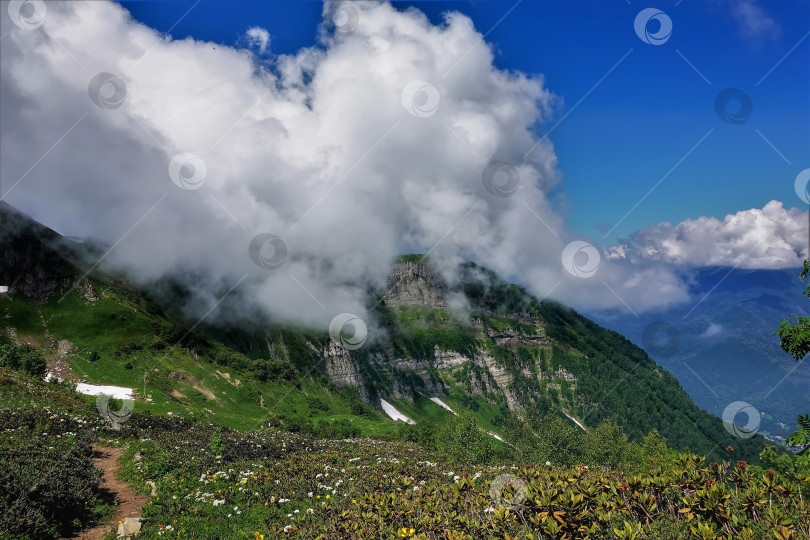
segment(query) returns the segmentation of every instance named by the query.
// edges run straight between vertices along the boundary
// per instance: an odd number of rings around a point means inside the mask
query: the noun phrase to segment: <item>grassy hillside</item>
[[[0,314],[8,326],[0,330],[0,342],[9,343],[15,341],[33,344],[41,351],[51,366],[67,366],[77,379],[91,383],[131,387],[137,390],[136,411],[156,414],[179,413],[184,416],[210,420],[238,429],[256,428],[271,419],[305,419],[314,423],[351,419],[367,434],[392,433],[393,425],[370,407],[363,407],[361,416],[352,415],[352,393],[339,391],[321,377],[298,377],[293,367],[283,364],[275,368],[280,372],[289,371],[289,376],[262,381],[250,369],[251,359],[214,341],[195,335],[190,340],[174,344],[185,332],[166,319],[149,311],[146,302],[125,295],[97,281],[91,281],[98,293],[98,301],[89,301],[76,291],[69,292],[60,303],[57,294],[39,302],[14,294],[0,296]],[[216,357],[231,364],[243,364],[247,369],[235,370],[228,365],[214,363]]]
[[[443,305],[393,305],[374,299],[367,323],[382,332],[357,351],[335,348],[325,330],[276,325],[260,321],[239,328],[185,322],[164,298],[150,298],[120,277],[99,271],[82,280],[81,256],[60,238],[29,224],[0,233],[0,246],[17,250],[16,263],[0,265],[0,279],[15,286],[0,297],[0,366],[15,354],[42,355],[50,370],[68,380],[58,384],[0,367],[0,476],[7,480],[0,501],[0,537],[55,538],[109,518],[115,503],[100,490],[93,443],[125,447],[120,476],[149,496],[142,537],[239,538],[589,538],[765,538],[774,530],[787,539],[807,534],[806,476],[785,453],[772,450],[765,456],[775,473],[757,467],[763,439],[731,439],[718,420],[695,407],[672,377],[629,341],[564,307],[537,300],[483,268],[465,264],[460,282],[441,291],[426,262],[415,255],[404,258],[435,291],[406,284],[401,290],[440,304],[443,293],[464,294],[471,308],[460,312]],[[135,388],[134,412],[115,429],[96,411],[97,399],[73,392],[76,381]],[[381,397],[418,423],[393,423],[378,407]],[[334,382],[336,365],[359,381],[339,388]],[[428,398],[438,395],[458,414],[452,414]],[[14,229],[26,242],[7,235]]]
[[[72,243],[4,205],[0,210],[0,245],[9,255],[0,266],[0,280],[12,284],[12,292],[0,295],[0,342],[32,344],[43,354],[52,370],[77,380],[136,388],[135,410],[164,414],[171,412],[246,430],[270,422],[313,433],[320,423],[338,423],[352,433],[393,435],[397,430],[378,408],[380,397],[395,403],[418,421],[437,422],[434,404],[423,406],[424,397],[443,395],[460,412],[472,412],[482,427],[502,434],[509,421],[519,421],[536,431],[545,416],[573,417],[589,429],[613,418],[633,441],[656,429],[674,447],[723,459],[726,446],[734,446],[741,457],[755,463],[766,442],[762,438],[740,439],[732,437],[717,418],[695,407],[676,380],[628,340],[553,302],[541,302],[486,269],[471,263],[460,266],[458,282],[448,286],[430,270],[429,261],[416,254],[401,256],[391,275],[395,286],[380,298],[371,298],[367,324],[382,331],[359,350],[339,351],[338,357],[326,358],[329,337],[325,330],[277,325],[259,318],[243,325],[215,326],[203,321],[184,321],[178,306],[185,294],[181,282],[164,283],[159,289],[173,295],[150,298],[126,280],[100,268],[83,280],[86,255],[94,249],[93,245]],[[451,310],[441,299],[449,293],[467,299],[469,310]],[[328,368],[330,362],[341,362],[339,371],[355,374],[347,380],[337,380]],[[388,305],[392,289],[412,300]],[[450,363],[439,363],[437,353],[455,355]],[[412,298],[425,298],[425,305],[414,304]]]
[[[435,448],[377,438],[319,439],[274,428],[236,431],[215,423],[137,412],[116,432],[66,386],[44,382],[0,367],[0,398],[27,396],[29,402],[24,408],[0,408],[0,474],[6,480],[0,496],[0,536],[6,539],[49,538],[73,534],[78,528],[107,520],[115,506],[98,487],[99,470],[92,465],[92,444],[124,447],[118,476],[148,498],[142,509],[143,529],[137,538],[342,539],[394,538],[475,540],[479,538],[628,539],[798,539],[810,535],[810,510],[801,498],[810,495],[810,478],[788,471],[768,471],[731,458],[712,464],[697,456],[675,453],[653,437],[637,448],[636,471],[592,465],[565,466],[557,462],[487,461],[449,459]],[[453,423],[450,413],[430,409],[432,402],[417,402],[408,413],[417,414],[422,407],[437,420]],[[469,432],[456,441],[443,432],[442,444],[475,445]],[[605,438],[590,445],[604,450],[616,444]]]

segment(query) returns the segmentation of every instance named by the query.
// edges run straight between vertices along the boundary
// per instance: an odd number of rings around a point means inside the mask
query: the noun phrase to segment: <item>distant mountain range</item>
[[[759,431],[775,441],[793,432],[797,415],[810,412],[810,364],[806,361],[798,363],[781,351],[778,337],[774,335],[781,321],[793,313],[806,317],[810,312],[810,303],[803,293],[805,286],[799,278],[800,269],[764,270],[746,270],[714,267],[695,270],[692,282],[693,302],[663,311],[644,313],[638,316],[617,310],[587,313],[595,321],[624,335],[646,350],[654,360],[674,375],[697,405],[720,416],[731,403],[740,401],[749,403],[759,411],[761,416]]]

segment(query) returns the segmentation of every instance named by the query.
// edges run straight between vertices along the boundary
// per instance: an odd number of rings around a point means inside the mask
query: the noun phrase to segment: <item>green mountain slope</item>
[[[330,339],[327,330],[290,327],[265,320],[248,327],[221,327],[213,323],[179,320],[164,298],[151,298],[126,280],[98,268],[84,277],[99,249],[71,242],[4,205],[0,207],[0,251],[13,254],[0,267],[0,284],[9,284],[10,292],[0,295],[0,344],[28,343],[38,348],[48,361],[49,369],[65,378],[135,388],[135,411],[170,412],[247,429],[278,422],[290,430],[393,436],[400,430],[380,409],[383,399],[420,424],[443,423],[451,414],[429,398],[440,398],[457,413],[472,413],[481,427],[504,436],[520,436],[516,425],[542,435],[543,420],[555,416],[591,429],[612,418],[636,441],[655,428],[674,447],[722,459],[726,446],[735,447],[737,457],[755,462],[766,442],[760,437],[741,439],[732,437],[717,418],[695,407],[674,378],[629,341],[556,303],[541,302],[487,270],[471,263],[460,266],[456,283],[445,283],[420,256],[406,256],[394,264],[387,288],[369,298],[368,326],[380,330],[360,348],[352,351]]]

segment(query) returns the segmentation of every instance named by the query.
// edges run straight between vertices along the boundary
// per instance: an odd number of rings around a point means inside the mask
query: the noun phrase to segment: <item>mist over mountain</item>
[[[364,318],[347,312],[335,317],[327,329],[286,324],[257,314],[251,322],[242,312],[243,323],[225,324],[225,319],[200,320],[184,316],[175,306],[190,293],[184,284],[142,290],[96,266],[77,245],[4,204],[0,208],[0,248],[12,264],[0,265],[0,281],[11,284],[0,305],[8,311],[3,336],[12,343],[37,343],[53,366],[71,365],[69,372],[85,373],[105,365],[114,368],[126,352],[125,372],[103,371],[105,383],[120,383],[143,371],[144,377],[170,379],[200,381],[200,375],[182,374],[182,361],[160,351],[176,348],[212,364],[264,380],[274,380],[282,372],[287,379],[300,382],[314,377],[348,391],[375,409],[404,405],[412,416],[420,419],[419,403],[428,398],[444,399],[477,413],[486,429],[510,433],[510,423],[520,419],[532,425],[548,415],[560,415],[584,431],[614,420],[635,441],[656,430],[676,448],[688,448],[720,456],[724,447],[733,445],[744,458],[755,461],[765,441],[759,437],[750,440],[736,438],[715,418],[694,405],[675,379],[623,336],[605,329],[555,301],[542,301],[473,262],[462,263],[454,272],[457,281],[447,282],[429,258],[418,255],[403,256],[390,264],[385,286],[368,292]],[[189,406],[188,388],[156,385],[148,399],[167,394],[167,401]],[[126,305],[135,308],[142,330],[130,329],[115,312]],[[210,401],[217,399],[198,382],[190,384]],[[111,338],[121,334],[140,337],[122,347],[130,338]],[[69,320],[85,328],[97,329],[88,335]],[[40,318],[33,314],[42,309],[51,314]],[[228,306],[245,293],[237,290]]]

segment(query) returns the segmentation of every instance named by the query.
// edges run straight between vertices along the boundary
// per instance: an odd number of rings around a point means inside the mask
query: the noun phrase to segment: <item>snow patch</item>
[[[0,286],[0,293],[7,293],[9,288],[8,286]]]
[[[395,407],[386,401],[381,399],[381,406],[385,413],[391,418],[395,421],[402,421],[409,424],[415,424],[416,422],[411,419],[398,411]]]
[[[583,431],[587,431],[585,427],[575,418],[567,413],[568,412],[563,411],[564,415],[566,416],[580,427]]]
[[[115,399],[134,399],[134,389],[130,388],[116,386],[102,385],[96,385],[85,383],[77,383],[76,388],[77,392],[85,395],[96,396],[104,394],[110,396]],[[47,381],[54,378],[61,382],[63,379],[50,372],[48,372],[43,380]]]
[[[458,414],[454,411],[445,403],[438,397],[430,397],[429,399],[432,401],[445,409],[455,415],[457,415]]]

